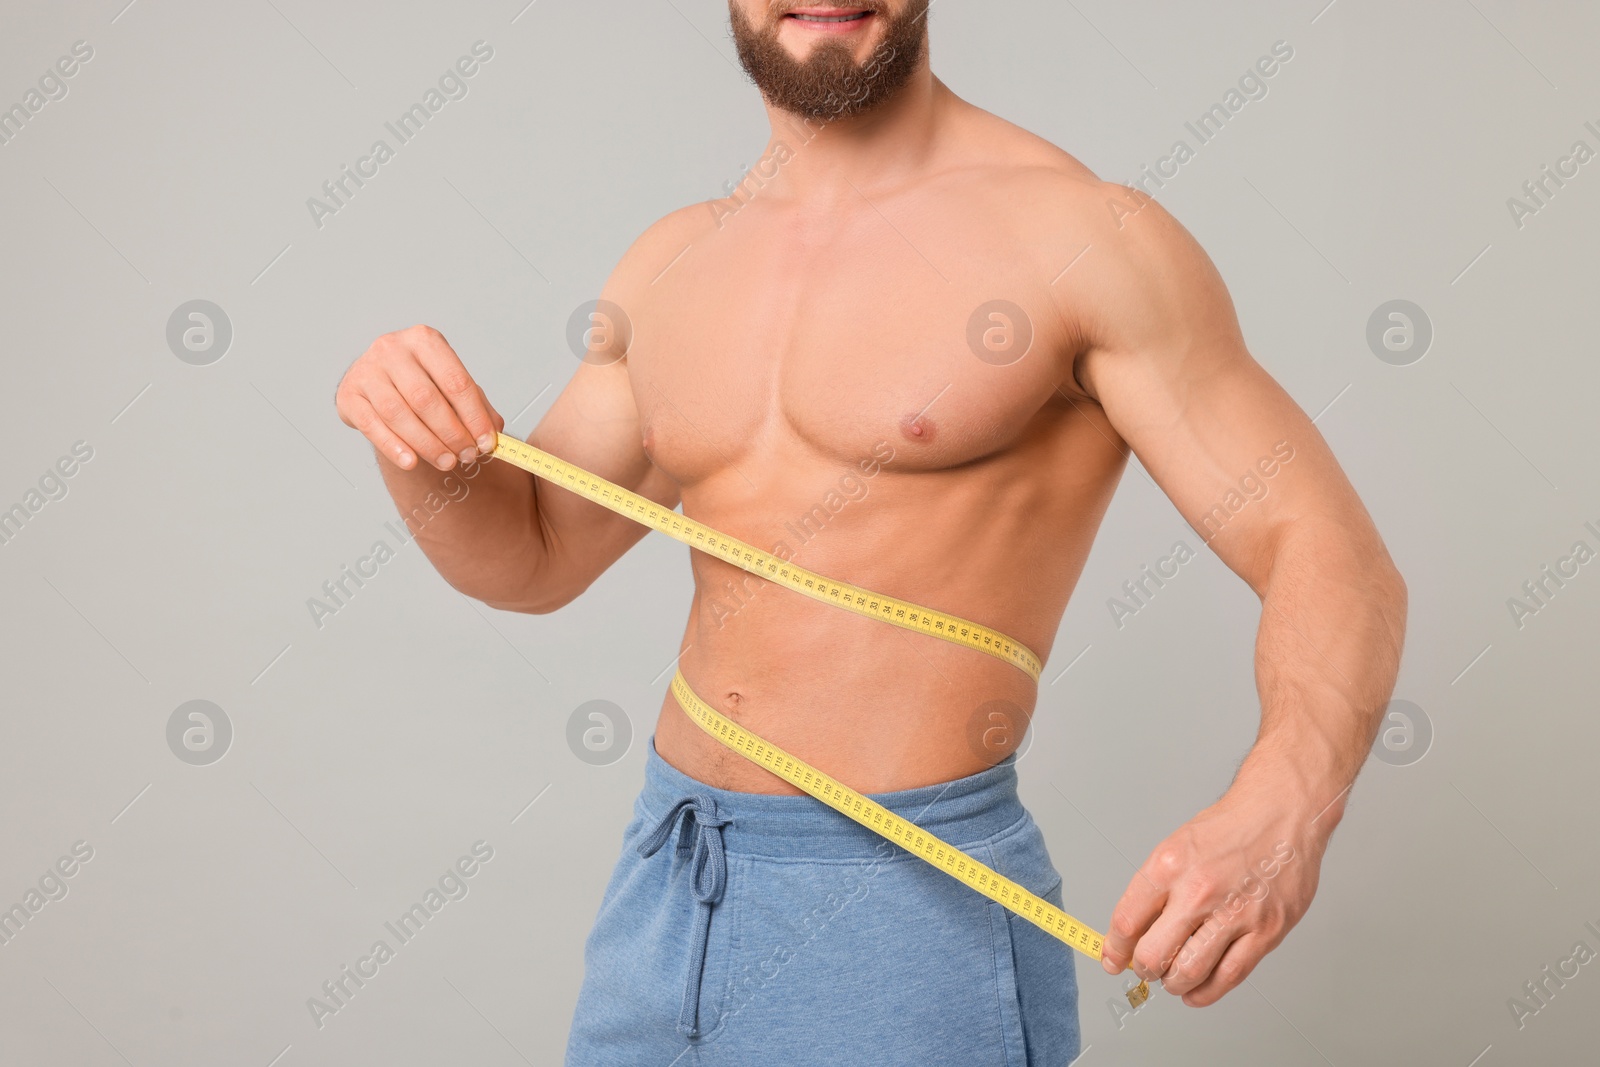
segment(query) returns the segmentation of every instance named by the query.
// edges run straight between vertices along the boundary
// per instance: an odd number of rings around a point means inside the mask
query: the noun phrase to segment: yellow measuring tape
[[[493,455],[701,551],[818,600],[981,651],[1011,663],[1037,680],[1043,664],[1026,646],[993,629],[965,619],[886,596],[806,570],[720,532],[513,437],[500,432]],[[1092,928],[949,844],[724,717],[693,691],[679,670],[670,684],[675,697],[691,719],[718,741],[857,822],[916,855],[1094,960],[1102,958],[1104,938]],[[1135,1009],[1149,998],[1148,984],[1142,981],[1126,995]]]

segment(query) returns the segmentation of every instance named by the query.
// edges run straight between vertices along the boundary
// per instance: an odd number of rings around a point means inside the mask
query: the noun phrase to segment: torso
[[[939,168],[912,187],[854,199],[814,218],[763,189],[741,204],[705,205],[707,223],[630,311],[635,330],[627,359],[646,452],[680,486],[685,514],[817,572],[994,627],[1045,658],[1124,463],[1119,438],[1071,377],[1072,324],[1051,299],[1050,283],[1080,249],[1041,249],[1030,235],[1029,190],[1089,175],[1062,153],[978,111],[982,164]],[[1021,737],[975,747],[972,726],[983,705],[998,699],[1031,714],[1038,685],[1019,668],[989,655],[811,600],[697,551],[690,553],[696,588],[677,663],[695,692],[743,726],[865,793],[901,789],[970,775],[1005,754]],[[654,736],[661,757],[700,781],[739,791],[790,793],[797,791],[704,733],[667,691]],[[973,309],[998,298],[1021,306],[1033,326],[1032,346],[1017,362],[979,358],[967,341]]]

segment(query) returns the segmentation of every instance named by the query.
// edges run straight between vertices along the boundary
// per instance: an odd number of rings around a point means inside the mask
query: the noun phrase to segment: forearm
[[[444,471],[424,462],[407,471],[378,453],[378,465],[402,520],[437,571],[455,590],[505,610],[540,611],[556,591],[547,587],[548,555],[540,527],[532,476],[510,464],[482,459]]]
[[[1308,831],[1325,840],[1342,816],[1347,793],[1364,762],[1393,689],[1404,639],[1406,596],[1404,583],[1375,534],[1360,540],[1332,523],[1286,534],[1276,547],[1264,591],[1256,651],[1256,680],[1262,707],[1261,729],[1230,790],[1244,796],[1259,795],[1295,819],[1306,821]]]

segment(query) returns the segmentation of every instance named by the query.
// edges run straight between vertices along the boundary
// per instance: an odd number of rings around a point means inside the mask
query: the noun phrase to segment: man
[[[1243,980],[1310,907],[1324,851],[1392,690],[1404,633],[1405,588],[1367,514],[1310,420],[1248,354],[1223,280],[1186,230],[1147,195],[1097,178],[1067,153],[955,97],[928,69],[925,0],[806,7],[787,0],[730,0],[733,39],[772,119],[767,153],[731,197],[685,207],[648,227],[611,274],[589,352],[528,442],[719,530],[830,577],[986,624],[1046,655],[1130,449],[1210,546],[1263,600],[1256,654],[1261,732],[1223,797],[1159,843],[1132,878],[1111,919],[1103,965],[1156,980],[1190,1006],[1210,1005]],[[1080,1052],[1073,953],[1046,934],[805,795],[699,729],[667,691],[647,756],[646,781],[586,951],[586,974],[568,1048],[568,1063],[862,1063],[1065,1064]],[[1036,698],[1036,681],[1002,660],[796,595],[699,551],[689,553],[696,587],[678,664],[694,691],[740,725],[921,825],[1060,906],[1060,878],[1015,794],[1014,749]],[[473,494],[431,520],[417,541],[453,587],[498,608],[546,614],[573,600],[648,530],[503,462],[479,468]],[[368,435],[402,514],[490,449],[503,422],[439,333],[416,327],[381,337],[349,370],[336,395],[341,419]],[[1017,710],[1009,730],[985,731],[997,708]]]

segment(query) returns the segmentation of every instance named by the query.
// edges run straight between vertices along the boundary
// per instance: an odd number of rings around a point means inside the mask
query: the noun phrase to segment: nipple
[[[900,430],[903,436],[910,440],[923,444],[930,443],[936,435],[936,428],[930,418],[924,414],[912,414],[902,417],[900,424]]]

